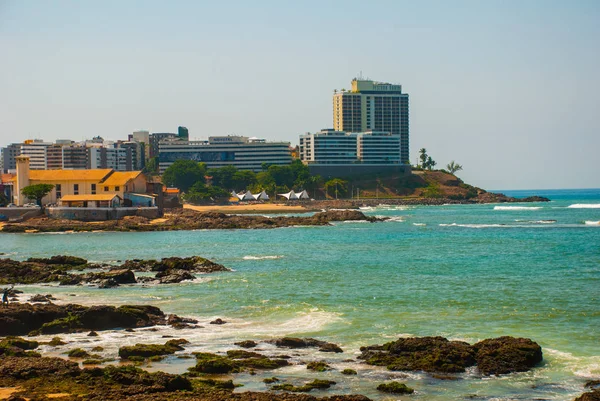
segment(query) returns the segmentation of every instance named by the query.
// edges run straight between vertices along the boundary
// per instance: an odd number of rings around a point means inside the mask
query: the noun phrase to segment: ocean
[[[165,327],[155,331],[140,329],[135,332],[109,331],[94,339],[84,333],[62,336],[72,342],[62,348],[42,348],[43,352],[60,353],[79,346],[88,350],[97,345],[105,347],[103,356],[115,358],[118,346],[139,343],[164,343],[163,335],[171,335],[192,341],[185,350],[218,352],[236,348],[233,342],[250,339],[258,341],[284,336],[312,337],[337,343],[346,351],[342,354],[325,354],[310,350],[278,350],[266,343],[258,346],[267,353],[286,353],[296,362],[325,359],[335,370],[322,373],[311,372],[299,364],[255,376],[236,374],[233,381],[244,385],[235,391],[267,390],[260,378],[274,376],[291,381],[318,377],[338,382],[331,390],[313,391],[315,395],[360,393],[377,400],[399,399],[375,391],[376,384],[396,379],[417,390],[414,395],[400,397],[413,400],[571,400],[582,393],[585,381],[600,378],[600,189],[589,190],[505,191],[507,195],[522,197],[534,194],[551,198],[551,203],[533,203],[402,207],[383,205],[362,210],[369,215],[390,217],[383,223],[341,222],[329,227],[298,227],[269,230],[206,230],[169,232],[42,234],[0,234],[0,251],[13,259],[68,254],[84,257],[91,261],[117,263],[126,259],[200,255],[230,267],[235,271],[201,276],[193,282],[158,286],[136,285],[103,290],[92,287],[20,286],[26,295],[51,293],[61,301],[84,304],[153,304],[166,312],[199,319],[202,328],[178,330]],[[470,342],[506,335],[531,338],[543,347],[544,363],[530,372],[494,377],[481,377],[474,368],[449,380],[437,379],[428,374],[416,372],[392,372],[354,362],[361,345],[379,344],[407,336],[441,336]],[[182,374],[194,362],[190,360],[171,357],[148,368]],[[357,370],[359,375],[349,377],[339,374],[345,367]],[[208,323],[218,316],[229,323],[219,326]]]

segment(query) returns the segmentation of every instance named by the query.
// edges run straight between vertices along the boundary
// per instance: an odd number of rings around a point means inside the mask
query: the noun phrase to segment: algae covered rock
[[[316,371],[321,372],[323,372],[331,369],[331,368],[327,363],[320,361],[314,361],[307,364],[307,369]]]
[[[20,357],[8,357],[0,359],[0,377],[8,377],[16,379],[27,379],[39,377],[54,376],[76,376],[80,374],[80,370],[77,363],[68,361],[61,358]]]
[[[184,349],[180,344],[186,344],[187,340],[182,339],[180,340],[171,340],[162,345],[160,344],[137,344],[133,346],[124,346],[119,348],[119,356],[123,359],[131,359],[133,357],[149,358],[155,356],[169,355]]]
[[[442,337],[423,337],[419,338],[401,338],[396,341],[379,346],[361,347],[362,354],[358,358],[365,360],[369,365],[386,366],[389,370],[402,371],[419,371],[453,373],[464,372],[466,368],[475,365],[475,352],[468,343],[457,341],[450,341]]]
[[[411,388],[402,383],[397,382],[393,381],[388,383],[384,383],[377,386],[377,390],[383,392],[387,393],[400,394],[410,394],[414,393],[414,389]]]
[[[505,336],[497,338],[484,340],[473,345],[473,347],[476,351],[476,360],[478,370],[485,375],[497,375],[518,372],[523,372],[529,370],[542,361],[543,357],[541,347],[536,343],[529,339],[523,338],[517,338]]]
[[[266,342],[271,343],[279,347],[296,349],[301,348],[318,347],[320,352],[334,352],[339,353],[344,352],[338,345],[324,341],[319,340],[311,338],[284,337],[268,341]]]
[[[370,365],[385,366],[390,370],[405,371],[422,371],[434,373],[463,373],[466,368],[477,365],[480,372],[485,375],[494,375],[526,371],[542,361],[542,350],[538,344],[529,339],[509,337],[502,337],[485,340],[473,345],[460,341],[450,341],[442,337],[415,337],[413,338],[401,338],[396,341],[380,345],[361,347],[362,354],[358,357]]]

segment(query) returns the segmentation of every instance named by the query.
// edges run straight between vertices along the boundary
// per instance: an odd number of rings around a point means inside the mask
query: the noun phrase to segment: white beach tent
[[[258,194],[254,194],[253,196],[255,200],[269,200],[269,197],[265,190],[264,190]]]
[[[295,195],[299,198],[297,199],[310,199],[310,198],[306,190],[301,191]]]
[[[238,199],[241,201],[245,201],[256,200],[250,191],[246,191],[245,193],[241,193],[237,194]]]
[[[287,193],[282,194],[278,194],[278,195],[283,197],[287,199],[288,200],[297,200],[298,198],[294,191],[293,190]]]

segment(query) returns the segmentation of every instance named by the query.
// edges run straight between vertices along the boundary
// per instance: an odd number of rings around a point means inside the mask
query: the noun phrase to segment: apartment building
[[[334,91],[333,100],[333,128],[337,131],[351,132],[355,133],[371,131],[382,132],[387,132],[400,137],[400,160],[407,164],[409,160],[409,95],[402,92],[402,85],[359,79],[354,79],[351,84],[351,90]]]

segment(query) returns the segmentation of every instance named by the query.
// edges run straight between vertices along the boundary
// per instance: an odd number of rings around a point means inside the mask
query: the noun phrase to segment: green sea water
[[[600,190],[534,192],[552,198],[550,203],[487,205],[463,205],[403,207],[385,206],[364,209],[364,213],[391,218],[383,223],[338,223],[329,227],[299,227],[270,230],[212,230],[134,233],[30,234],[2,234],[0,250],[13,259],[69,253],[94,261],[116,263],[125,259],[201,255],[233,268],[233,272],[200,276],[196,281],[164,286],[130,286],[101,290],[93,287],[23,286],[24,298],[33,293],[53,293],[61,302],[122,304],[141,303],[157,305],[167,312],[198,318],[203,328],[178,331],[165,327],[157,332],[142,330],[135,333],[108,332],[93,340],[80,333],[69,337],[83,347],[105,346],[107,356],[116,354],[117,346],[142,342],[165,342],[160,336],[168,334],[190,339],[188,350],[222,351],[234,348],[233,342],[247,339],[262,340],[285,335],[315,337],[340,344],[346,353],[333,355],[306,351],[286,351],[297,362],[315,359],[329,360],[335,371],[316,374],[297,364],[268,374],[291,380],[326,378],[338,382],[330,391],[315,395],[361,393],[378,400],[391,399],[375,391],[376,384],[394,378],[416,389],[416,394],[401,399],[428,400],[474,399],[479,400],[570,400],[583,391],[584,381],[600,377]],[[347,361],[356,357],[360,346],[390,341],[402,336],[430,336],[436,335],[473,342],[486,338],[508,335],[532,338],[544,348],[544,364],[530,372],[489,378],[480,377],[475,369],[447,381],[426,374],[394,372]],[[239,374],[233,380],[246,385],[236,391],[267,390],[259,378]],[[172,358],[151,368],[181,373],[193,362]],[[338,371],[348,367],[358,370],[359,375],[347,378]],[[221,327],[207,324],[217,316],[229,322]],[[270,353],[283,352],[261,343],[261,348]],[[527,191],[508,194],[527,196]]]

